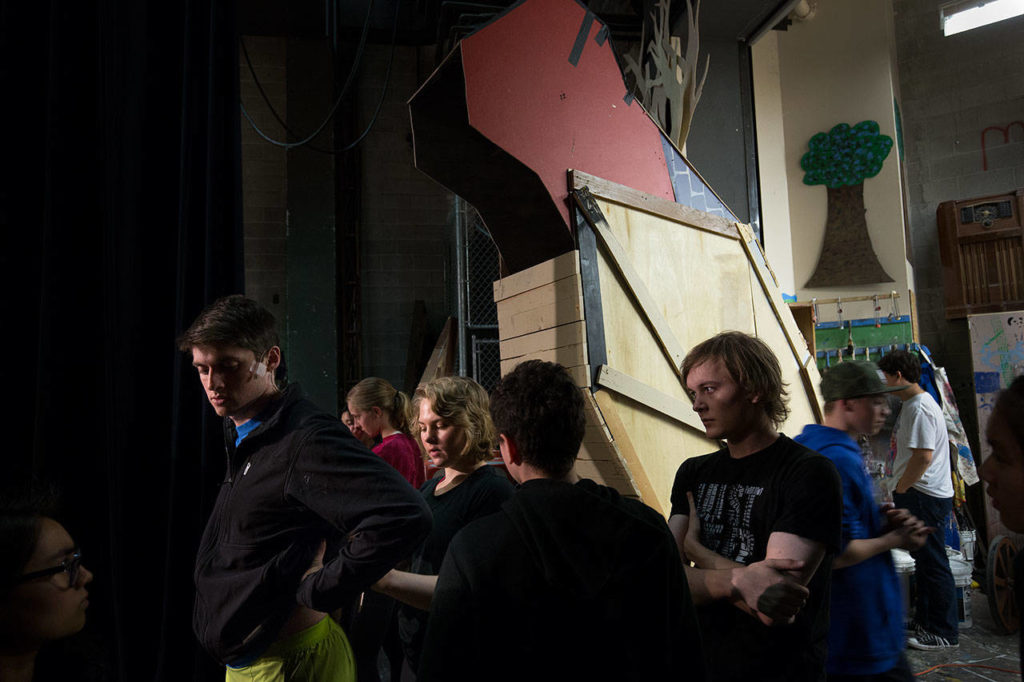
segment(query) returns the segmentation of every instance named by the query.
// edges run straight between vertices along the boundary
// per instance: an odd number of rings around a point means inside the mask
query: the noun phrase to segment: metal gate
[[[460,375],[470,376],[490,392],[500,379],[497,314],[493,296],[493,282],[499,278],[499,254],[491,236],[476,210],[461,198],[455,197],[456,259],[456,315],[459,322],[458,335],[457,369]]]

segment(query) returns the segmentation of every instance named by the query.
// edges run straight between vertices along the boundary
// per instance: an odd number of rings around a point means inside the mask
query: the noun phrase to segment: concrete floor
[[[1017,633],[1010,635],[999,634],[990,615],[987,597],[979,590],[973,590],[971,594],[972,627],[960,630],[960,646],[958,650],[935,652],[929,652],[907,649],[907,656],[912,669],[919,678],[928,682],[947,681],[965,681],[988,680],[994,682],[1021,680],[1019,672],[1007,672],[990,669],[997,668],[1013,671],[1020,671],[1019,638]],[[955,664],[928,672],[931,667],[941,664]],[[990,666],[988,668],[968,666]]]

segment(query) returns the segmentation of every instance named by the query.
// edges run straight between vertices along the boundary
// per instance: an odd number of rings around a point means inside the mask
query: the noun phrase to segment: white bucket
[[[905,620],[910,621],[913,615],[912,611],[911,596],[911,582],[915,569],[915,561],[908,551],[896,548],[891,550],[891,554],[896,572],[899,578],[901,590],[902,606]]]
[[[956,589],[957,603],[957,612],[960,628],[970,628],[973,624],[970,601],[972,569],[972,563],[967,561],[960,557],[950,557],[949,563]]]

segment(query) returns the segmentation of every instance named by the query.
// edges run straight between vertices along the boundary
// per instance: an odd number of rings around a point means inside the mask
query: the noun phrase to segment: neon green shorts
[[[225,682],[356,682],[356,669],[352,649],[342,628],[331,617],[326,617],[315,625],[274,643],[252,664],[239,668],[226,667]]]

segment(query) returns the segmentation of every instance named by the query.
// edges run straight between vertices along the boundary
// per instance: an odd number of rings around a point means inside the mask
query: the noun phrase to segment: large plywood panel
[[[737,225],[735,235],[716,233],[600,197],[595,198],[608,227],[679,344],[686,350],[721,331],[734,330],[759,335],[776,353],[789,388],[791,415],[782,430],[794,436],[805,424],[816,422],[820,401],[816,394],[820,377],[759,248],[742,242],[749,230]],[[599,247],[597,255],[607,366],[688,405],[684,387],[648,324],[636,296],[632,295],[607,248]],[[614,410],[616,421],[607,421],[614,439],[621,431],[627,434],[652,492],[643,491],[645,499],[668,514],[672,482],[679,464],[686,458],[717,450],[720,444],[706,438],[703,433],[672,418],[673,410],[658,410],[609,387],[601,405]]]
[[[728,329],[752,332],[753,324],[749,309],[750,274],[746,258],[738,241],[729,237],[690,227],[675,221],[598,198],[597,202],[615,236],[629,254],[632,265],[660,305],[660,310],[683,347],[687,350],[713,333]],[[606,280],[602,271],[602,287]]]
[[[685,350],[720,331],[728,329],[750,332],[754,330],[749,266],[737,240],[688,227],[676,222],[599,199],[599,205],[613,233],[630,257],[633,266],[657,303],[672,332]],[[598,261],[608,365],[662,392],[683,400],[688,400],[675,372],[646,326],[642,313],[616,273],[606,254],[599,248]]]
[[[652,409],[610,391],[603,391],[602,403],[608,402],[613,406],[623,431],[628,437],[634,451],[641,462],[646,479],[654,496],[654,501],[644,494],[644,502],[659,510],[667,517],[671,509],[670,496],[675,474],[682,461],[688,457],[712,452],[718,449],[719,445],[678,422]],[[613,428],[613,437],[618,437],[618,431]]]
[[[577,467],[579,473],[636,496],[668,515],[674,475],[683,459],[717,450],[720,444],[705,437],[699,423],[687,418],[693,410],[670,356],[679,352],[661,347],[681,347],[683,352],[721,331],[734,330],[758,335],[776,351],[790,390],[792,415],[782,430],[793,435],[816,418],[818,373],[769,269],[745,225],[701,227],[665,212],[655,213],[597,196],[579,204],[604,230],[595,257],[597,268],[580,271],[576,254],[567,254],[495,284],[501,342],[502,373],[531,356],[565,364],[587,398],[587,430]],[[583,278],[598,277],[603,338],[598,340],[598,358],[591,357],[585,321],[582,294]],[[595,394],[589,394],[590,368],[595,361],[604,364]],[[660,345],[651,324],[663,338],[671,336],[671,343]]]

